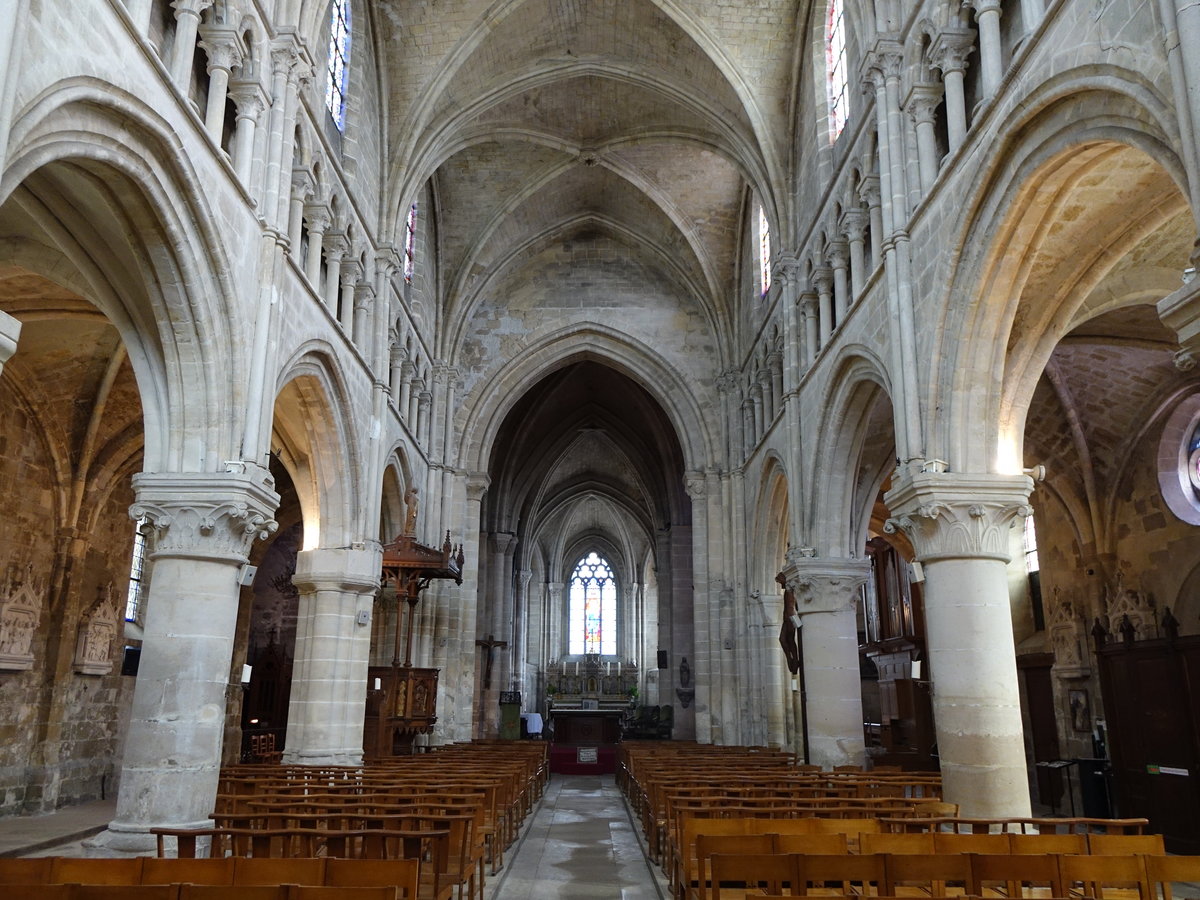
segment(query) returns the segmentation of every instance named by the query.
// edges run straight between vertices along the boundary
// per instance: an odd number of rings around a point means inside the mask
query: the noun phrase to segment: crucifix
[[[482,684],[485,689],[490,687],[493,662],[493,650],[498,647],[503,649],[508,646],[507,642],[494,640],[494,635],[489,634],[486,640],[476,640],[475,645],[485,647],[487,651],[487,655]]]

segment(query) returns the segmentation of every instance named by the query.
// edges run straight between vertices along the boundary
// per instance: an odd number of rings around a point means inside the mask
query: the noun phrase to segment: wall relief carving
[[[79,625],[73,667],[77,673],[87,675],[106,675],[112,672],[112,643],[118,632],[119,622],[116,599],[111,584],[98,588],[96,600],[85,614]]]
[[[11,567],[5,588],[0,597],[0,670],[15,671],[30,670],[33,665],[33,644],[43,606],[42,592],[35,583],[32,574],[32,565],[28,565],[23,576],[18,575],[16,566]]]

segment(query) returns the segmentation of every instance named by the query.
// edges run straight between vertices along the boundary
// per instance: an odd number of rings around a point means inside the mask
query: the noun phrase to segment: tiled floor
[[[542,802],[501,872],[487,882],[487,900],[589,900],[662,900],[669,894],[659,869],[647,862],[637,831],[611,775],[601,776],[557,775],[553,777]]]

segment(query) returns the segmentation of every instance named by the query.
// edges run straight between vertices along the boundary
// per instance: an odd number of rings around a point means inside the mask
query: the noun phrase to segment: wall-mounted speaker
[[[665,669],[669,668],[669,654],[667,650],[661,649],[657,651],[657,669]]]
[[[137,676],[140,659],[141,647],[125,646],[121,669],[122,676]]]

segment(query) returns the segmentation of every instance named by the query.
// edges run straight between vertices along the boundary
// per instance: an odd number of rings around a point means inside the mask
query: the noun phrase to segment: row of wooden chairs
[[[395,900],[399,895],[394,888],[386,886],[370,887],[333,887],[286,884],[265,886],[214,886],[183,883],[166,885],[122,886],[85,884],[18,884],[5,886],[5,900]]]
[[[940,898],[967,895],[987,898],[1084,897],[1100,900],[1171,898],[1171,883],[1200,881],[1200,857],[1153,855],[1101,856],[1058,854],[1021,855],[1009,854],[812,854],[756,852],[744,837],[739,847],[706,856],[706,868],[689,888],[687,896],[696,900],[719,900],[752,895],[807,896],[831,893],[841,895]]]
[[[419,865],[416,859],[379,861],[327,858],[285,859],[232,857],[203,859],[138,857],[118,858],[44,857],[40,858],[0,858],[0,894],[8,899],[16,886],[37,886],[45,888],[80,884],[88,888],[107,887],[113,890],[105,896],[122,896],[121,890],[130,891],[129,897],[137,896],[132,889],[173,887],[185,898],[198,886],[225,888],[225,893],[198,894],[194,896],[237,898],[240,890],[252,894],[256,888],[285,888],[286,900],[294,900],[303,895],[287,888],[294,885],[334,889],[384,888],[388,893],[362,894],[362,900],[386,897],[390,900],[417,900],[421,896]],[[340,895],[312,892],[312,900],[326,897],[336,900]],[[145,896],[158,896],[151,891]]]

